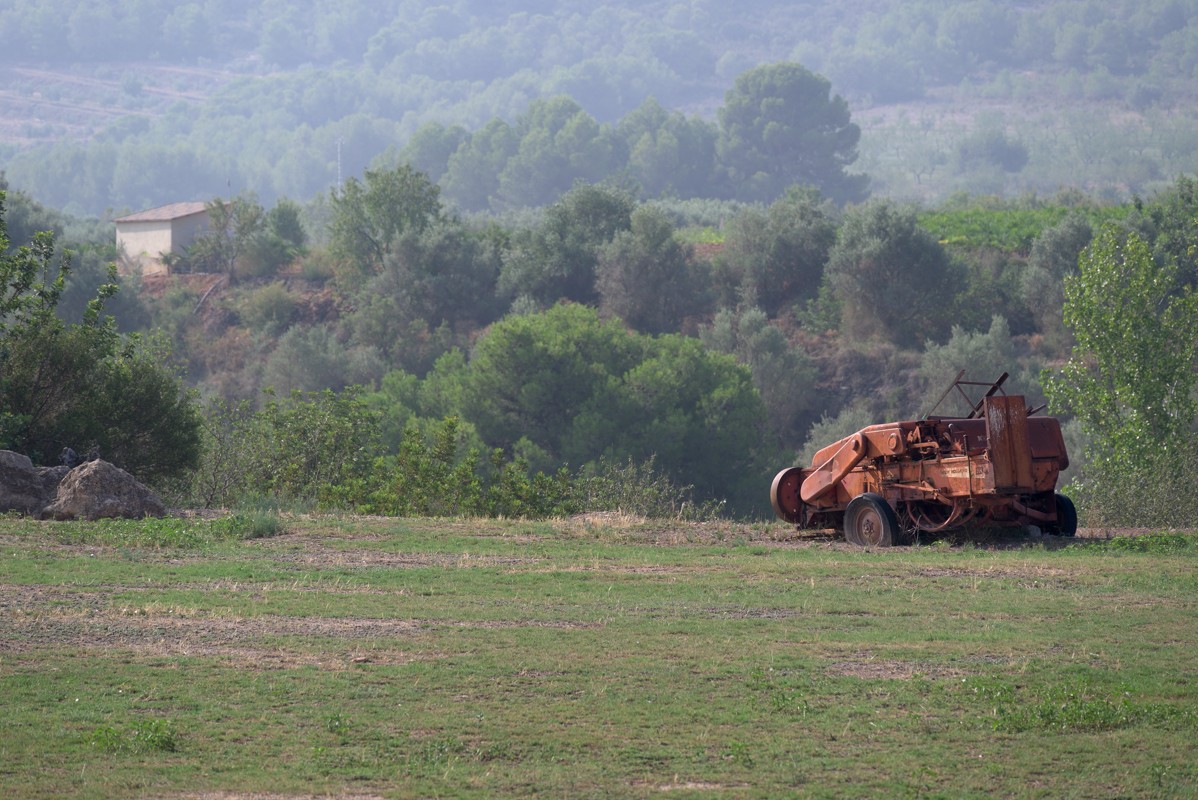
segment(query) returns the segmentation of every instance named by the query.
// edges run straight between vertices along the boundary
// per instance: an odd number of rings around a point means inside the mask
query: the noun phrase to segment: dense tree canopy
[[[645,196],[723,196],[732,189],[713,158],[716,111],[736,76],[777,62],[800,63],[851,104],[856,121],[870,120],[857,165],[884,193],[944,196],[958,188],[1016,195],[1028,189],[1052,191],[1061,184],[1148,192],[1190,165],[1198,145],[1192,111],[1198,8],[1177,0],[1109,0],[1098,14],[1093,3],[1047,0],[1013,8],[997,0],[915,0],[903,3],[863,0],[847,15],[842,4],[765,2],[744,8],[657,0],[592,4],[489,5],[457,0],[434,6],[403,0],[374,3],[266,2],[127,0],[19,0],[0,9],[0,63],[10,67],[0,140],[10,172],[46,203],[92,213],[173,202],[183,186],[190,198],[253,190],[268,205],[280,195],[306,199],[335,185],[339,179],[401,152],[446,189],[446,197],[464,210],[498,208],[569,188],[572,177],[596,178],[576,156],[602,162],[611,143],[617,156],[610,172],[638,182]],[[567,94],[585,113],[576,126],[506,142],[477,142],[459,153],[467,135],[499,122],[514,130],[531,105]],[[937,91],[937,104],[863,116],[882,105],[921,100]],[[755,198],[772,199],[795,180],[784,161],[775,187]],[[524,155],[552,153],[555,172],[540,171]],[[804,176],[838,202],[850,194]],[[999,109],[1000,126],[985,124],[988,108]],[[565,185],[553,189],[553,176],[564,167]],[[502,196],[498,176],[513,161]],[[955,170],[942,157],[960,154]],[[761,165],[728,162],[736,171]]]
[[[752,302],[771,315],[796,302],[814,299],[818,293],[829,252],[835,240],[836,230],[832,212],[814,190],[795,187],[764,210],[750,206],[732,218],[727,225],[723,261],[730,271],[742,295],[752,298]]]
[[[676,239],[673,225],[665,213],[651,206],[640,206],[631,216],[629,230],[617,232],[599,251],[596,281],[602,311],[619,317],[636,330],[647,333],[665,333],[679,330],[684,317],[702,311],[698,301],[701,294],[691,261],[691,250]]]
[[[846,213],[827,265],[827,280],[841,303],[841,327],[846,335],[856,338],[876,337],[908,346],[939,335],[947,324],[942,309],[951,306],[956,285],[952,279],[952,262],[944,248],[918,224],[914,209],[900,206],[888,201],[873,201]]]
[[[510,317],[495,325],[476,347],[467,371],[466,412],[486,441],[510,448],[527,438],[534,449],[576,466],[607,456],[616,460],[657,458],[658,465],[681,482],[694,485],[706,495],[733,497],[743,508],[753,504],[752,489],[741,484],[760,452],[747,444],[758,440],[763,408],[747,371],[731,358],[706,350],[698,341],[676,335],[652,338],[631,334],[615,323],[601,321],[595,312],[576,305],[561,305],[541,314]]]
[[[858,201],[864,197],[867,178],[844,172],[856,159],[860,128],[851,122],[847,101],[838,95],[832,96],[830,81],[795,63],[781,63],[758,67],[738,77],[719,112],[720,128],[718,151],[738,197],[754,200],[773,200],[793,184],[811,185],[838,201]]]
[[[355,468],[298,491],[366,510],[425,508],[428,503],[400,504],[398,484],[383,487],[371,475],[406,481],[432,464],[441,475],[561,493],[527,470],[598,470],[653,461],[674,482],[698,486],[704,499],[728,497],[737,509],[762,508],[764,474],[792,460],[799,445],[844,425],[921,413],[960,367],[981,380],[1011,371],[1011,386],[1037,399],[1039,365],[1065,359],[1077,320],[1060,318],[1058,299],[1092,230],[1111,220],[1139,235],[1157,265],[1158,306],[1191,296],[1193,193],[1189,180],[1133,205],[1116,206],[1070,191],[1048,198],[958,197],[933,209],[878,200],[841,210],[811,186],[792,186],[770,205],[672,197],[638,201],[638,181],[576,184],[547,208],[463,216],[442,208],[437,184],[409,164],[371,169],[347,191],[301,207],[283,200],[269,211],[253,203],[251,228],[228,263],[243,280],[208,291],[211,279],[147,280],[143,301],[203,392],[264,413],[262,390],[332,392],[330,403],[364,389],[378,469]],[[62,322],[8,340],[6,386],[13,409],[27,401],[47,359],[95,401],[86,413],[57,411],[53,424],[125,458],[131,450],[111,433],[129,428],[140,406],[170,409],[170,396],[187,405],[171,375],[152,368],[167,358],[158,346],[134,345],[105,325],[71,328],[90,319],[87,292],[42,280]],[[15,216],[25,230],[43,225],[84,235],[88,286],[113,232],[28,204],[21,195]],[[527,134],[577,117],[577,107],[539,108],[547,125],[493,126],[499,146],[490,204],[505,168]],[[425,156],[450,168],[476,138],[448,127],[430,134]],[[644,134],[684,121],[647,103],[637,122]],[[1097,481],[1102,464],[1089,463],[1070,439],[1080,476]],[[10,412],[3,431],[16,435],[25,420]],[[282,270],[255,273],[275,255]],[[206,448],[225,444],[209,425]],[[221,231],[237,236],[232,214]],[[476,490],[469,508],[487,507]]]
[[[595,282],[599,248],[619,233],[630,228],[634,202],[632,197],[619,190],[597,185],[583,185],[571,190],[560,201],[546,208],[539,224],[517,233],[505,258],[499,281],[499,289],[510,296],[530,298],[543,307],[562,299],[592,304],[597,298]]]
[[[365,170],[363,183],[351,177],[341,189],[332,195],[333,220],[330,226],[331,247],[335,253],[349,262],[360,275],[372,274],[380,268],[393,243],[407,230],[420,231],[441,216],[442,208],[439,198],[440,190],[426,175],[405,164],[391,169]]]

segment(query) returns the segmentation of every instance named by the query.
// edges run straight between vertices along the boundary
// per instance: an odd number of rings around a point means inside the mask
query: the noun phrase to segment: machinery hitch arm
[[[813,503],[832,489],[859,463],[866,457],[868,448],[865,434],[858,432],[846,440],[833,456],[817,467],[812,472],[803,482],[800,494],[802,501],[809,504]]]

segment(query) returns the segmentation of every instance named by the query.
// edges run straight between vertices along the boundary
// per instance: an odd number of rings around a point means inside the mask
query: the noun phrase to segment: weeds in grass
[[[1152,789],[1151,797],[1182,797],[1192,795],[1195,782],[1195,771],[1191,768],[1179,767],[1173,764],[1158,763],[1149,764],[1145,771],[1148,773],[1148,782]]]
[[[249,539],[269,538],[282,534],[285,528],[281,519],[275,514],[264,511],[250,511],[236,514],[218,522],[223,522],[237,535],[232,538]]]
[[[752,768],[755,764],[755,760],[750,749],[749,745],[743,742],[734,741],[729,743],[727,749],[724,754],[725,758],[745,768]]]
[[[177,752],[180,748],[180,736],[169,720],[153,719],[141,722],[129,729],[125,729],[108,726],[99,727],[93,732],[91,740],[92,746],[110,753],[142,753],[155,751],[168,752]]]
[[[1091,546],[1095,549],[1118,552],[1129,552],[1155,554],[1169,554],[1190,551],[1198,552],[1198,535],[1190,534],[1162,532],[1137,536],[1119,536],[1104,540],[1100,540]]]
[[[352,721],[340,714],[334,714],[326,719],[325,727],[328,732],[334,734],[344,744],[348,737]]]
[[[1196,719],[1192,712],[1165,704],[1137,702],[1129,691],[1120,690],[1112,694],[1083,682],[1051,687],[1038,694],[1031,696],[999,681],[974,680],[971,687],[975,695],[984,700],[989,709],[986,714],[996,732],[1019,733],[1029,731],[1089,732],[1106,731],[1136,726],[1173,722],[1194,723]]]
[[[781,686],[775,682],[773,669],[754,668],[750,673],[745,685],[756,695],[755,702],[760,706],[773,713],[797,716],[806,716],[813,710],[808,701],[797,688]]]
[[[197,549],[223,541],[253,539],[276,536],[284,532],[284,525],[277,515],[264,512],[251,511],[211,520],[172,517],[135,519],[112,519],[55,523],[54,533],[60,541],[73,544],[99,544],[117,547],[124,553],[126,548],[164,548]]]

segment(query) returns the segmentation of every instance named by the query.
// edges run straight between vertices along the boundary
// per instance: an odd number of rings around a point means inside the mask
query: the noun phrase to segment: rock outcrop
[[[128,473],[108,462],[100,460],[87,461],[77,466],[35,467],[27,456],[10,451],[0,450],[0,513],[13,511],[42,518],[91,520],[116,517],[138,518],[165,515],[165,508],[158,496]]]
[[[140,518],[148,516],[163,517],[167,511],[158,496],[123,470],[105,461],[97,460],[85,463],[71,470],[58,484],[55,499],[41,511],[41,516],[58,520],[80,519],[93,520],[104,518]]]
[[[47,504],[47,497],[41,476],[28,457],[11,451],[0,450],[0,512],[15,511],[25,514],[36,514]]]

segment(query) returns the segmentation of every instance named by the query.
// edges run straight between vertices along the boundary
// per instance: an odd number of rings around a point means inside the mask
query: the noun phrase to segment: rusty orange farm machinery
[[[774,477],[770,500],[778,517],[801,528],[841,528],[848,542],[862,546],[884,546],[905,543],[918,532],[938,533],[973,522],[997,525],[1035,525],[1047,533],[1070,536],[1077,531],[1077,513],[1071,500],[1055,490],[1058,476],[1069,464],[1059,421],[1027,407],[1023,395],[1006,395],[1002,390],[1007,374],[992,383],[965,381],[961,371],[930,412],[920,419],[869,426],[816,452],[810,467],[784,469]],[[934,416],[935,411],[955,389],[972,410],[964,417]],[[984,387],[981,398],[973,401],[965,387]]]

